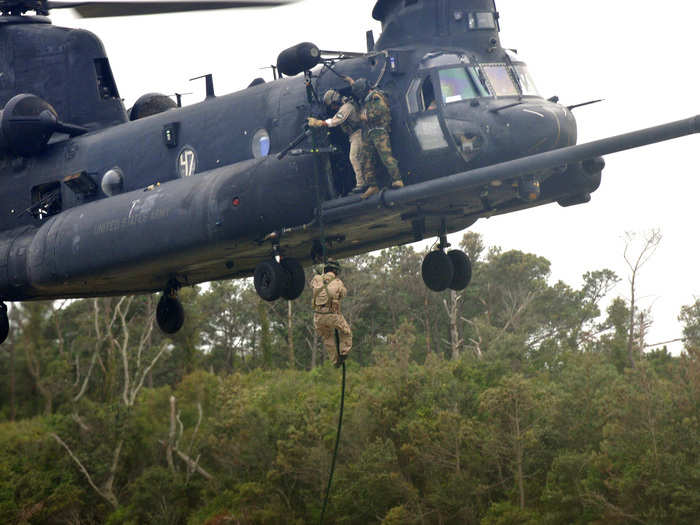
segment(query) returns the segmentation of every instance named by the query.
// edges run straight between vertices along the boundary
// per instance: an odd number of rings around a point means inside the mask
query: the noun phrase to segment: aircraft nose
[[[571,112],[565,107],[552,103],[527,103],[514,106],[498,112],[507,122],[513,157],[522,157],[576,144],[577,134],[576,121]]]

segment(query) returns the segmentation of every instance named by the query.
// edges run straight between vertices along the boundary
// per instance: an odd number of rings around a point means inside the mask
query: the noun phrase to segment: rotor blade
[[[285,5],[296,0],[163,0],[127,1],[117,0],[89,0],[85,1],[52,1],[48,3],[49,9],[64,8],[74,8],[81,18],[94,18],[141,15],[206,10],[251,7],[271,7]]]

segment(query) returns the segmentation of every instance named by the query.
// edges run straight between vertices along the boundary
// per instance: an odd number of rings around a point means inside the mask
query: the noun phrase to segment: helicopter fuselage
[[[0,300],[18,300],[111,295],[154,291],[211,280],[249,276],[260,262],[280,254],[307,263],[324,254],[345,256],[458,231],[485,217],[555,202],[565,206],[587,202],[599,184],[604,162],[597,155],[649,143],[644,133],[589,149],[576,150],[576,121],[568,108],[541,97],[518,55],[499,46],[497,15],[492,0],[454,0],[455,10],[430,17],[434,3],[379,0],[375,12],[385,29],[375,48],[362,55],[321,65],[303,75],[260,83],[228,96],[209,96],[203,102],[128,121],[99,40],[88,32],[64,30],[43,24],[0,24],[0,39],[12,43],[24,28],[39,35],[34,42],[40,53],[23,50],[24,83],[20,82],[18,55],[0,55],[3,67],[13,66],[13,79],[0,79],[0,102],[6,105],[9,95],[36,90],[68,124],[85,127],[86,134],[55,135],[38,154],[22,156],[6,147],[0,154],[0,211]],[[348,194],[356,182],[347,157],[348,140],[339,131],[312,133],[286,156],[281,156],[304,130],[307,117],[329,117],[320,101],[328,88],[351,95],[345,77],[364,78],[386,94],[391,105],[393,150],[408,188],[384,193],[364,201]],[[56,87],[24,71],[50,64],[64,85]],[[697,131],[697,120],[659,131],[657,141]],[[11,118],[5,134],[17,133]],[[67,50],[80,48],[82,53],[74,57]]]

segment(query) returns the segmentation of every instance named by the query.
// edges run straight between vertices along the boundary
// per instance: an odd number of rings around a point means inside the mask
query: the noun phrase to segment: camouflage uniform
[[[376,155],[380,159],[390,176],[392,181],[401,181],[398,164],[392,152],[390,137],[391,116],[389,104],[386,95],[377,89],[372,89],[363,101],[362,110],[362,118],[364,122],[363,134],[365,141],[365,147],[362,157],[362,168],[367,184],[376,185]]]
[[[364,147],[364,143],[362,131],[362,123],[360,119],[360,112],[356,103],[350,99],[344,99],[344,103],[332,118],[325,121],[326,126],[330,128],[339,126],[344,133],[348,135],[350,146],[349,159],[355,173],[357,187],[361,187],[366,185],[365,177],[363,176],[362,161],[362,154]]]
[[[325,348],[332,362],[337,365],[338,361],[335,338],[335,330],[338,329],[341,356],[347,356],[352,346],[352,332],[340,309],[340,301],[346,295],[347,291],[342,281],[332,272],[328,272],[322,275],[317,275],[311,280],[312,296],[312,307],[314,311],[314,326],[318,335],[322,340]]]

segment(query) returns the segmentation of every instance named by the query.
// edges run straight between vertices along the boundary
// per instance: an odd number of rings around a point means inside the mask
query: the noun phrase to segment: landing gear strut
[[[184,322],[185,315],[183,306],[177,297],[177,286],[169,285],[164,292],[157,306],[156,313],[156,319],[159,327],[165,334],[173,334],[180,330]]]
[[[7,307],[4,302],[0,302],[0,344],[2,344],[7,338],[9,334],[9,321],[7,311]]]
[[[427,254],[423,261],[421,270],[424,282],[429,289],[436,292],[440,292],[449,288],[453,290],[458,291],[465,289],[471,280],[471,263],[467,255],[463,252],[459,250],[444,251],[451,246],[447,241],[443,225],[443,230],[440,235],[440,241],[436,250]]]

